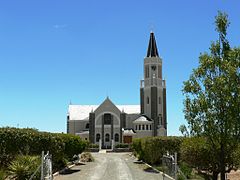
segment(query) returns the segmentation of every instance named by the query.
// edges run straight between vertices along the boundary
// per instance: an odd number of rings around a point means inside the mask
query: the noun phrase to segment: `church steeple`
[[[159,57],[158,52],[158,51],[155,38],[154,34],[151,30],[149,44],[148,46],[147,57]]]
[[[153,136],[164,135],[166,135],[167,125],[166,102],[166,83],[164,79],[163,81],[162,74],[162,58],[160,57],[159,56],[156,42],[155,37],[153,32],[151,32],[150,35],[149,43],[148,48],[147,55],[144,59],[144,80],[141,81],[140,96],[141,110],[141,114],[143,114],[153,120]],[[166,130],[162,132],[162,128]]]

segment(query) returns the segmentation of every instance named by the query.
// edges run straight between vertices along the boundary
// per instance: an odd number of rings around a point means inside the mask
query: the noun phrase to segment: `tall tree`
[[[240,140],[240,48],[231,48],[226,36],[227,36],[227,30],[229,23],[227,14],[220,12],[215,18],[216,30],[219,35],[219,39],[211,44],[209,53],[200,54],[199,61],[199,65],[195,70],[194,68],[189,80],[184,82],[183,92],[185,96],[184,105],[184,109],[185,117],[187,121],[191,136],[204,136],[207,140],[209,146],[215,157],[216,162],[214,167],[211,167],[213,171],[213,174],[217,174],[221,173],[221,179],[225,180],[225,172],[228,172],[236,166],[235,160],[233,156],[234,153]]]

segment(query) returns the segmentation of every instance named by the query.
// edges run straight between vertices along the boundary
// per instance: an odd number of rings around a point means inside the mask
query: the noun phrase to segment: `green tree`
[[[217,174],[221,173],[221,180],[225,179],[225,172],[228,172],[236,166],[236,164],[233,155],[239,142],[240,134],[240,56],[240,48],[231,48],[226,36],[229,23],[227,14],[219,12],[215,19],[216,29],[219,35],[219,40],[212,42],[209,53],[204,53],[199,56],[199,65],[195,70],[194,68],[189,80],[184,82],[183,92],[185,96],[184,106],[185,117],[187,121],[191,136],[201,136],[206,137],[208,145],[215,161],[215,165],[212,168],[213,173]]]

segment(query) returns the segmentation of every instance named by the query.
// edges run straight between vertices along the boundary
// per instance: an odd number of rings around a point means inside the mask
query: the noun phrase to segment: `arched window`
[[[89,123],[87,123],[85,127],[85,129],[89,129]]]
[[[116,141],[114,142],[119,142],[119,134],[116,133],[115,136],[114,140]]]
[[[111,135],[107,134],[105,136],[105,142],[109,142],[110,140],[110,136]]]
[[[96,142],[99,142],[100,138],[100,134],[98,133],[96,136]]]
[[[104,114],[104,124],[107,125],[111,125],[112,117],[112,115],[108,113]]]

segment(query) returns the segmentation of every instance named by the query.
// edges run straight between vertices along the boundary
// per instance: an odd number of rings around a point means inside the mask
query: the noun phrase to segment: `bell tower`
[[[141,82],[140,92],[140,96],[141,114],[145,114],[146,115],[153,120],[153,136],[162,136],[167,135],[167,125],[166,102],[166,83],[164,79],[163,81],[162,74],[162,60],[159,56],[156,42],[155,37],[153,32],[151,32],[150,35],[149,43],[147,52],[147,56],[144,59],[144,78]]]

